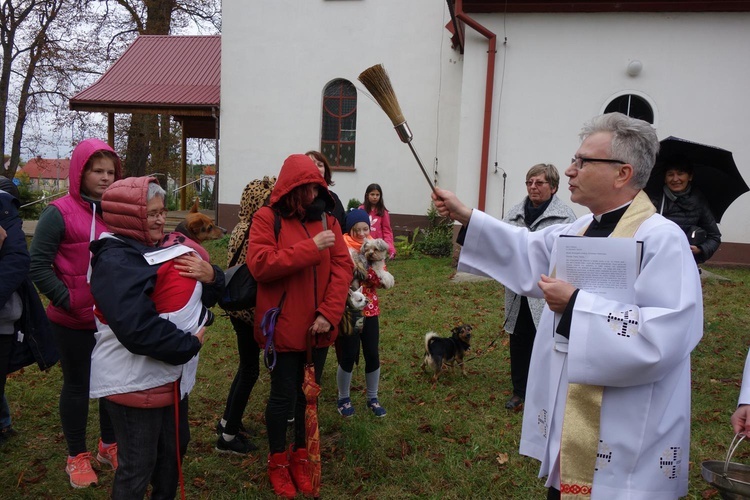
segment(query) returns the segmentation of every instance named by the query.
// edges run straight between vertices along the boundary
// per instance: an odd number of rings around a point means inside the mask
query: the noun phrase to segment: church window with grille
[[[336,79],[326,86],[323,97],[321,147],[321,151],[327,158],[332,168],[350,170],[355,168],[356,125],[357,97],[356,89],[352,83],[343,79]]]

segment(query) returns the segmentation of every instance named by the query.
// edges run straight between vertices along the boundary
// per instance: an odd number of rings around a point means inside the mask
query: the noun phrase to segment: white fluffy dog
[[[350,249],[350,253],[355,265],[355,283],[352,284],[356,287],[360,286],[358,281],[364,279],[367,275],[368,266],[373,269],[383,285],[385,289],[393,288],[395,281],[393,275],[385,269],[385,261],[387,257],[389,248],[387,243],[381,238],[375,239],[365,239],[359,253]]]

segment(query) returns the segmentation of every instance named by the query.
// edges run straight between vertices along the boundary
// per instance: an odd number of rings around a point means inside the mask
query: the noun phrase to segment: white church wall
[[[450,103],[460,84],[460,65],[457,52],[450,50],[449,35],[443,26],[450,20],[445,4],[428,0],[411,1],[383,0],[376,2],[277,1],[256,3],[252,6],[235,0],[225,3],[222,48],[222,90],[220,203],[237,204],[245,183],[258,176],[277,173],[284,159],[290,154],[320,147],[322,89],[333,79],[346,78],[358,87],[356,172],[333,172],[334,190],[345,204],[352,196],[362,201],[366,186],[374,181],[382,185],[388,208],[395,213],[424,214],[429,206],[429,189],[407,145],[401,142],[384,112],[361,91],[365,89],[356,79],[360,72],[373,64],[382,63],[389,73],[403,111],[414,134],[414,145],[429,171],[433,170],[436,153],[449,159],[439,163],[439,180],[454,178],[456,123],[445,122],[452,119],[452,111],[439,111],[441,98]],[[438,130],[438,120],[448,124]]]
[[[745,55],[750,46],[749,13],[650,14],[527,14],[474,16],[478,21],[499,35],[492,140],[490,149],[487,211],[497,216],[501,215],[502,172],[492,173],[495,159],[508,174],[505,211],[525,196],[524,176],[529,167],[538,162],[553,162],[563,174],[579,144],[577,135],[583,123],[603,111],[612,96],[628,92],[643,96],[654,104],[655,126],[660,139],[671,135],[718,146],[731,151],[746,180],[750,182],[750,146],[746,122],[750,107],[750,99],[743,86],[750,76],[750,61]],[[468,37],[461,106],[472,111],[462,114],[459,153],[460,163],[474,170],[479,162],[478,136],[481,132],[474,117],[483,102],[483,94],[465,89],[483,87],[487,44],[484,38]],[[725,241],[750,242],[750,227],[742,219],[750,208],[750,195],[745,194],[730,207],[720,225]],[[470,199],[478,193],[477,172],[459,190]],[[628,63],[636,58],[644,64],[641,74],[632,78],[626,71]],[[559,197],[569,200],[563,175]],[[581,207],[573,207],[580,215],[587,211]],[[498,99],[502,88],[502,99],[497,115]],[[509,43],[505,46],[501,42],[506,35]]]
[[[625,92],[640,95],[653,104],[658,137],[673,135],[731,150],[746,179],[750,181],[750,144],[747,140],[750,98],[744,88],[750,79],[748,13],[483,14],[471,16],[498,36],[488,165],[480,165],[487,59],[487,40],[467,26],[464,56],[450,47],[450,35],[444,27],[449,18],[445,3],[428,0],[388,0],[349,2],[286,0],[249,4],[239,0],[224,1],[220,178],[220,204],[237,204],[245,182],[262,175],[277,174],[286,155],[320,147],[321,89],[334,78],[346,78],[359,88],[355,172],[334,172],[335,190],[345,204],[352,196],[362,201],[366,185],[374,181],[382,184],[387,205],[393,213],[422,215],[429,207],[429,190],[407,146],[399,141],[386,114],[364,95],[356,75],[371,65],[382,62],[388,70],[406,118],[414,134],[414,145],[430,173],[437,167],[437,184],[456,191],[467,204],[477,206],[481,168],[488,169],[486,211],[499,217],[525,196],[524,177],[529,167],[539,162],[553,162],[562,174],[560,198],[570,201],[564,172],[579,144],[577,135],[583,123],[603,111],[610,99]],[[750,208],[750,195],[745,194],[729,208],[720,226],[725,241],[750,243],[750,228],[742,219]],[[644,65],[640,75],[628,76],[627,63],[637,59]],[[503,199],[503,171],[507,174],[505,195]],[[587,210],[576,205],[579,216]]]

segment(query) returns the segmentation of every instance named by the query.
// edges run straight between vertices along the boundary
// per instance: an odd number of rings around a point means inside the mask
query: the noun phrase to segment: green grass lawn
[[[542,480],[537,478],[538,462],[518,454],[522,414],[509,412],[502,407],[510,394],[508,341],[501,329],[503,317],[503,286],[490,281],[455,283],[450,279],[454,272],[449,259],[416,258],[394,261],[388,266],[396,279],[396,287],[381,294],[381,347],[382,375],[379,398],[389,415],[378,420],[365,408],[363,363],[355,367],[352,395],[356,416],[344,421],[336,411],[335,355],[331,349],[323,376],[319,410],[323,464],[322,496],[328,498],[497,498],[539,499],[547,495]],[[733,435],[728,420],[735,406],[749,338],[746,328],[750,315],[750,270],[706,268],[732,281],[707,280],[704,284],[706,334],[693,354],[693,426],[690,469],[690,498],[720,498],[700,476],[701,461],[722,459]],[[202,352],[197,384],[191,395],[191,442],[184,466],[187,497],[225,499],[274,498],[266,474],[267,443],[263,415],[270,379],[264,367],[250,399],[244,421],[261,450],[246,457],[215,453],[214,427],[221,414],[237,363],[235,335],[227,319],[221,316],[210,330]],[[99,488],[72,490],[64,470],[66,448],[59,422],[57,406],[62,377],[58,365],[45,374],[32,367],[11,376],[6,386],[15,427],[21,434],[0,450],[1,498],[107,498],[113,472],[101,472]],[[424,334],[432,329],[445,337],[458,322],[474,325],[473,348],[466,378],[457,369],[443,376],[435,387],[421,368]],[[90,404],[88,440],[93,451],[97,441],[97,405]],[[741,445],[735,457],[739,461],[750,462],[750,446]],[[225,259],[219,243],[212,247],[213,258],[222,264]]]

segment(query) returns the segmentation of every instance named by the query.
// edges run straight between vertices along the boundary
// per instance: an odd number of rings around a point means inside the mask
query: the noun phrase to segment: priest
[[[644,191],[660,145],[651,124],[616,113],[595,117],[581,130],[581,144],[566,171],[571,200],[592,211],[571,224],[557,225],[534,232],[508,225],[478,210],[469,209],[452,192],[440,189],[432,196],[439,213],[464,225],[458,235],[462,248],[458,270],[491,277],[518,294],[547,300],[534,344],[525,405],[520,453],[541,460],[540,477],[547,477],[548,498],[625,499],[669,500],[687,495],[690,435],[690,354],[702,337],[703,309],[699,275],[686,239],[678,226],[658,214]],[[557,243],[561,236],[635,238],[642,248],[639,272],[627,302],[616,301],[556,278]]]

